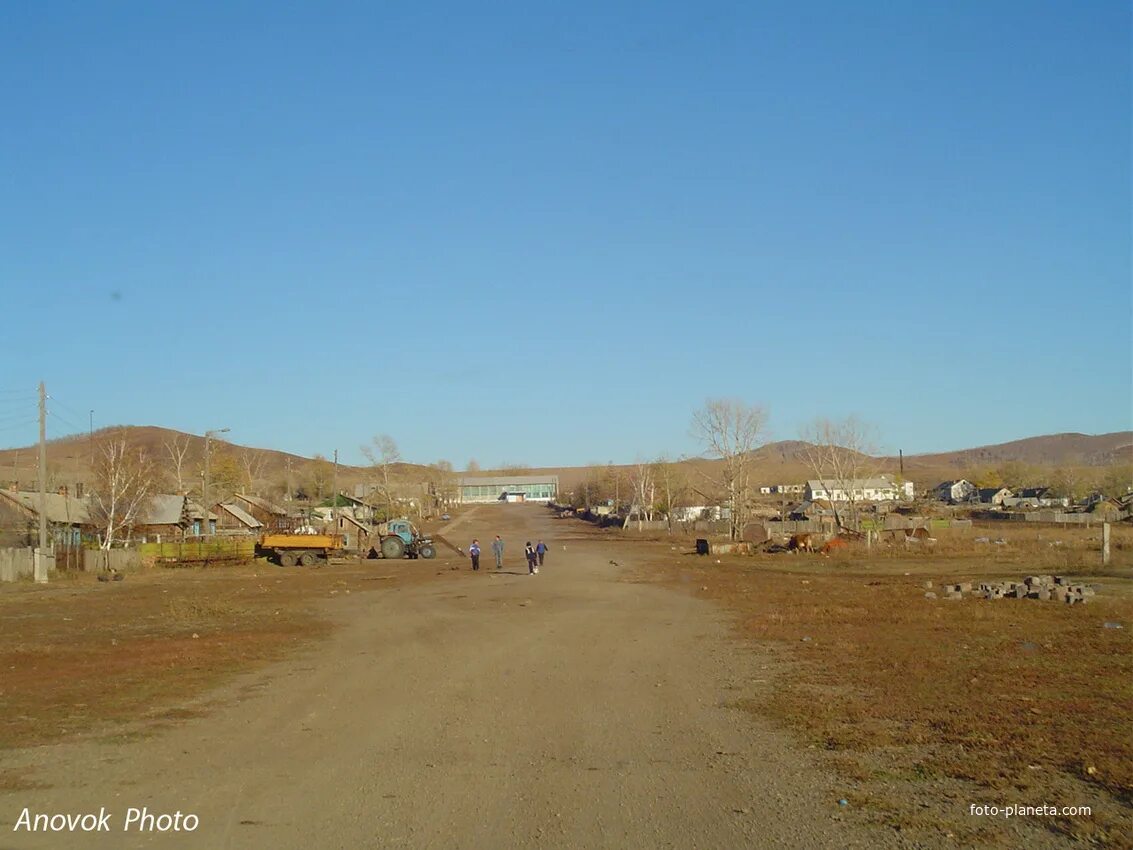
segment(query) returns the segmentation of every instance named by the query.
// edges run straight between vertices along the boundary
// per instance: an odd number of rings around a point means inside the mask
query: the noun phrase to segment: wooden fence
[[[95,549],[86,549],[83,553],[83,570],[87,572],[102,572],[112,570],[120,572],[137,569],[141,567],[141,557],[136,549],[113,549],[109,550]]]
[[[162,564],[172,564],[183,563],[194,564],[248,560],[254,557],[256,541],[253,537],[216,536],[205,538],[196,538],[179,541],[141,544],[135,548],[140,557],[147,562]]]
[[[16,548],[0,548],[0,582],[11,582],[34,575],[34,555],[35,549],[31,547],[20,547]],[[55,572],[55,559],[53,553],[48,553],[45,558],[48,573]]]

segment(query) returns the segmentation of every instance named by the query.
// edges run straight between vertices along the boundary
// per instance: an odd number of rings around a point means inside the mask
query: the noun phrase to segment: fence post
[[[1102,557],[1103,565],[1108,565],[1110,561],[1110,531],[1111,527],[1109,522],[1103,523],[1102,546]]]

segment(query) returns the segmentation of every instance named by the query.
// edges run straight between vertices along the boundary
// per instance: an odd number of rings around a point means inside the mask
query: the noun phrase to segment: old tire
[[[282,567],[292,567],[296,565],[297,558],[294,552],[283,552],[279,554],[279,562]]]
[[[436,557],[436,549],[430,544],[424,544],[418,550],[420,557],[426,559],[432,559]]]
[[[310,567],[315,565],[318,561],[318,557],[316,553],[312,552],[304,552],[299,558],[299,564],[305,567]]]
[[[406,552],[406,547],[404,542],[399,536],[394,535],[382,539],[380,546],[383,558],[390,559],[400,559],[404,557]]]

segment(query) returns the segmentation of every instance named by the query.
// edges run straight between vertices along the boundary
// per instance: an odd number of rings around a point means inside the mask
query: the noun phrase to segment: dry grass
[[[830,751],[844,777],[864,782],[859,794],[881,820],[906,828],[934,826],[977,840],[986,840],[958,805],[942,809],[922,792],[937,782],[959,783],[966,802],[1094,805],[1093,817],[1057,820],[1050,825],[1081,840],[1133,845],[1133,609],[1133,548],[1124,529],[1100,597],[1085,607],[1025,600],[927,600],[923,583],[987,577],[1015,578],[1056,569],[1072,574],[1097,576],[1100,559],[1087,538],[1058,534],[1062,546],[1050,547],[1049,532],[1019,536],[992,550],[971,540],[948,540],[941,534],[935,551],[889,552],[854,547],[831,558],[786,555],[708,559],[662,557],[650,572],[720,601],[736,613],[739,633],[762,644],[789,648],[790,667],[769,699],[747,706],[798,728],[813,745]],[[1105,628],[1105,622],[1120,622],[1122,629]]]
[[[124,582],[98,583],[91,574],[62,574],[45,587],[24,583],[0,586],[0,749],[45,743],[78,736],[144,736],[161,725],[196,715],[198,708],[184,705],[233,675],[255,669],[327,634],[331,627],[315,604],[338,593],[367,591],[422,579],[425,574],[406,565],[382,566],[393,580],[372,582],[375,561],[318,570],[286,570],[263,563],[210,569],[146,570],[129,575]]]

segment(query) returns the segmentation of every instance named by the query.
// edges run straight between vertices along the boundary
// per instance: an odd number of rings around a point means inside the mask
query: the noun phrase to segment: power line
[[[24,422],[4,426],[0,426],[0,432],[4,432],[18,429],[36,424],[37,418],[33,418]]]
[[[48,399],[63,407],[64,409],[68,410],[73,414],[80,417],[85,417],[89,411],[81,411],[61,400],[57,397],[49,395]]]
[[[51,410],[48,410],[48,415],[71,428],[76,429],[77,432],[86,432],[85,428],[77,425],[59,414]]]

